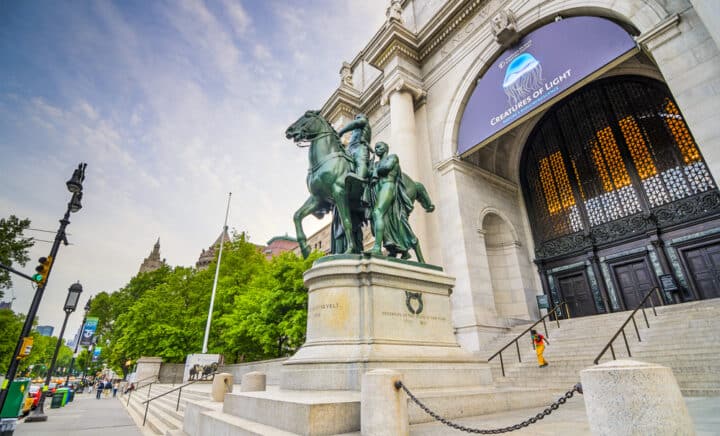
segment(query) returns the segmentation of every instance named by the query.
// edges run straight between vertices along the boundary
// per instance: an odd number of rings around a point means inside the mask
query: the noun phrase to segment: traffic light
[[[42,257],[38,259],[39,264],[36,268],[37,273],[31,277],[40,285],[44,285],[47,279],[53,260],[52,255],[47,257]]]

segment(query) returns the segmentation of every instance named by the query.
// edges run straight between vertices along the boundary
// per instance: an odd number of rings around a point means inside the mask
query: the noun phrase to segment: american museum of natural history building
[[[368,115],[373,131],[372,143],[385,141],[399,158],[403,170],[425,185],[438,209],[430,215],[418,207],[410,218],[428,263],[440,265],[457,280],[451,297],[453,321],[460,344],[469,351],[480,351],[490,338],[520,321],[539,318],[536,296],[547,295],[551,302],[566,301],[573,318],[632,309],[648,291],[665,283],[664,303],[694,301],[720,297],[720,106],[720,2],[699,0],[394,0],[388,8],[386,23],[350,62],[342,64],[340,85],[322,108],[322,114],[338,129],[360,112]]]

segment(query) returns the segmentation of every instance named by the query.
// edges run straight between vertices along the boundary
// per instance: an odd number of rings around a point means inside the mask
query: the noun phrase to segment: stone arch
[[[547,23],[554,17],[560,15],[572,16],[583,15],[589,15],[610,18],[617,22],[636,28],[641,34],[653,28],[668,16],[668,12],[655,0],[633,0],[619,3],[613,0],[571,0],[563,2],[554,2],[540,10],[539,4],[526,11],[521,11],[518,24],[524,34],[534,29],[534,24]],[[492,39],[488,38],[488,43],[482,48],[478,57],[467,70],[456,88],[447,111],[441,148],[440,161],[444,160],[457,155],[457,139],[461,120],[468,102],[478,79],[498,56],[504,51],[498,43]]]
[[[528,294],[535,294],[531,289],[532,285],[528,283],[531,272],[527,255],[522,249],[515,230],[510,221],[498,211],[493,209],[487,209],[481,214],[479,232],[484,241],[485,249],[489,270],[491,288],[497,316],[509,323],[517,319],[527,320],[531,318],[529,310]]]

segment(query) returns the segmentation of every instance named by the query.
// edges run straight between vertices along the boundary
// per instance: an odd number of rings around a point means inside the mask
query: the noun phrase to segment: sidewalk
[[[61,408],[54,409],[50,408],[52,398],[46,399],[44,410],[49,419],[44,422],[26,422],[22,420],[18,421],[14,435],[37,435],[88,436],[101,434],[105,436],[121,435],[136,436],[143,435],[120,403],[119,398],[104,398],[97,400],[94,392],[90,394],[86,393],[76,394],[74,401]]]

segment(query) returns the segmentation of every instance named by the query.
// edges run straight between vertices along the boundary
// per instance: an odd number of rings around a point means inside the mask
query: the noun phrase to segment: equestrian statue
[[[388,154],[389,146],[383,142],[376,143],[374,153],[370,150],[371,130],[367,115],[359,114],[338,133],[319,112],[309,110],[286,130],[286,136],[297,144],[308,148],[309,166],[306,182],[311,195],[293,216],[299,246],[304,257],[309,256],[310,252],[302,225],[302,219],[311,214],[321,219],[327,213],[333,212],[331,244],[331,254],[360,254],[363,249],[362,226],[368,223],[375,237],[375,244],[366,254],[381,255],[384,247],[388,256],[408,259],[410,250],[414,251],[418,262],[425,263],[417,238],[409,225],[409,217],[416,199],[427,212],[433,212],[435,208],[424,186],[401,171],[398,155]],[[352,132],[347,149],[341,142],[341,135]],[[376,162],[370,155],[379,157]]]

